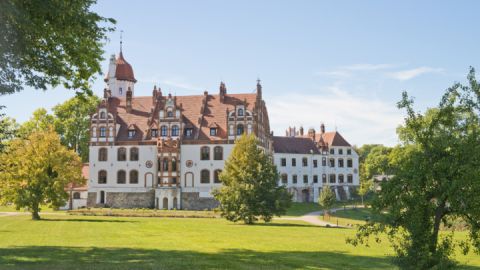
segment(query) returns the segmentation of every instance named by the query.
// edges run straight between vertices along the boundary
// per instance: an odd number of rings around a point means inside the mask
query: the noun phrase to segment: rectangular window
[[[282,184],[287,184],[288,182],[288,175],[286,174],[282,174],[281,176],[281,180]]]
[[[314,160],[313,161],[313,167],[316,168],[317,168],[318,164],[316,159]]]
[[[336,181],[336,175],[334,174],[330,174],[329,177],[329,183],[335,183]]]
[[[308,165],[308,159],[304,157],[303,159],[302,157],[302,163],[303,167],[307,167]]]
[[[347,167],[352,168],[353,167],[353,163],[352,159],[348,159],[347,162]]]
[[[281,158],[281,166],[284,167],[286,166],[286,158]]]
[[[292,178],[292,183],[296,184],[297,182],[297,175],[293,175]]]
[[[339,184],[340,183],[344,183],[344,175],[342,174],[341,173],[338,177]]]
[[[104,127],[100,127],[100,137],[106,137],[106,128]]]
[[[351,155],[351,149],[347,149],[347,155]]]
[[[327,162],[325,157],[323,157],[322,160],[322,165],[323,167],[327,166]]]
[[[335,154],[335,152],[334,148],[331,148],[330,150],[330,154],[333,154],[331,155]]]
[[[329,160],[329,166],[331,167],[335,167],[335,160],[336,159],[332,158],[330,159]]]
[[[342,159],[338,159],[338,167],[343,168],[344,166],[344,160]]]
[[[343,149],[339,149],[338,152],[339,155],[343,155]]]
[[[308,182],[308,175],[303,175],[303,183],[307,184]]]
[[[294,158],[292,158],[291,163],[292,163],[292,167],[295,167],[296,165],[296,159]]]
[[[158,129],[151,129],[151,137],[158,137]]]
[[[349,174],[348,176],[347,174],[347,183],[353,183],[353,175]]]
[[[313,183],[318,183],[318,175],[314,175],[313,178]]]
[[[191,137],[193,134],[193,128],[185,128],[184,131],[184,135],[187,137]]]
[[[327,178],[326,174],[323,174],[322,177],[322,183],[326,183],[327,182]]]
[[[133,138],[135,135],[135,130],[128,130],[128,138]]]
[[[217,134],[217,129],[215,128],[210,128],[210,136],[216,136]]]

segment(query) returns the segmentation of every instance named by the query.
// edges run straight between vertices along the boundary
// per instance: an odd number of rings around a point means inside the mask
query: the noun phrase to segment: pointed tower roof
[[[115,76],[117,80],[123,80],[130,81],[135,83],[137,80],[135,79],[132,66],[124,59],[122,50],[120,52],[119,56],[116,61],[116,65]]]

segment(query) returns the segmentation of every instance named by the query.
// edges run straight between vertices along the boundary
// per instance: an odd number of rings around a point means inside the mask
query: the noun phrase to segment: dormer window
[[[106,113],[102,111],[100,114],[100,119],[105,119],[106,117]]]
[[[193,128],[185,128],[184,131],[184,135],[187,137],[191,137],[193,134]]]
[[[158,129],[151,129],[151,137],[158,137]]]
[[[167,110],[167,117],[172,118],[173,116],[173,111],[169,110],[168,112]]]
[[[217,134],[217,128],[210,128],[210,136],[216,136]]]
[[[244,110],[240,108],[239,110],[238,108],[238,116],[244,116]]]
[[[135,135],[135,130],[134,129],[130,129],[129,131],[128,129],[128,138],[133,138]]]

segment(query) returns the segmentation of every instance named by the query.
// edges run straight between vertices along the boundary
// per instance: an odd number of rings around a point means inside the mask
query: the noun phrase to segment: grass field
[[[354,234],[352,229],[322,228],[295,221],[278,220],[271,224],[262,224],[251,226],[230,223],[222,219],[160,218],[134,218],[112,217],[74,216],[49,213],[42,216],[45,220],[31,221],[29,216],[0,217],[0,269],[168,269],[393,269],[390,256],[392,251],[387,244],[378,245],[374,244],[369,248],[352,246],[345,244],[345,238]],[[458,257],[464,269],[480,269],[480,256],[471,255]],[[457,237],[465,237],[464,233]]]
[[[365,224],[367,217],[372,220],[378,221],[382,218],[372,214],[371,210],[367,208],[358,208],[354,209],[350,209],[338,211],[331,213],[329,217],[324,218],[324,216],[320,216],[319,219],[336,224],[338,221],[338,225],[345,226],[350,225]]]

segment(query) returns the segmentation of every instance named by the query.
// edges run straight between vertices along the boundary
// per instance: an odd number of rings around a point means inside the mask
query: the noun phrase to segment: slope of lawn
[[[345,237],[353,235],[355,231],[351,229],[322,228],[295,221],[278,220],[271,224],[262,224],[251,226],[234,224],[221,219],[166,218],[141,218],[74,216],[55,214],[44,214],[42,221],[31,221],[28,216],[0,217],[0,269],[168,269],[395,269],[389,256],[392,251],[386,244],[378,245],[373,243],[371,248],[358,248],[345,244]],[[480,269],[480,260],[478,256],[471,255],[466,257],[459,257],[461,263],[469,263],[468,269]]]

